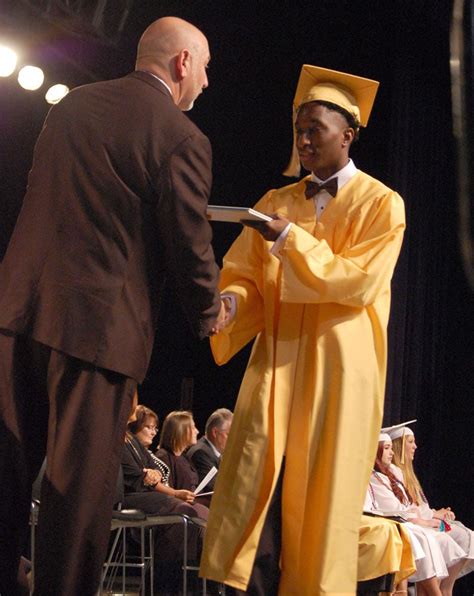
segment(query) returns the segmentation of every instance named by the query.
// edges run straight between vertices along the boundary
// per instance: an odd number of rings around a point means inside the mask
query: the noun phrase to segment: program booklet
[[[195,496],[203,496],[208,494],[212,494],[212,492],[208,493],[203,493],[201,492],[204,488],[217,473],[218,471],[216,467],[212,465],[212,467],[209,471],[196,488],[194,492]]]

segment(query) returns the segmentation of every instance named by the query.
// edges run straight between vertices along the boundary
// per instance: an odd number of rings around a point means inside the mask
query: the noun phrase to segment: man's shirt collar
[[[337,172],[324,181],[318,177],[313,173],[311,173],[311,179],[319,184],[324,183],[331,179],[336,178],[338,179],[338,189],[342,188],[357,172],[357,168],[351,158],[349,162],[342,168]]]

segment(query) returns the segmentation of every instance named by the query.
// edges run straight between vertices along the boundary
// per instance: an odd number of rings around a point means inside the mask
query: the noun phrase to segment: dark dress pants
[[[16,577],[20,555],[25,548],[31,499],[31,486],[47,453],[47,467],[42,487],[35,553],[35,596],[95,596],[109,539],[111,515],[127,420],[136,386],[134,380],[68,356],[22,336],[9,336],[0,332],[0,595],[17,596]]]

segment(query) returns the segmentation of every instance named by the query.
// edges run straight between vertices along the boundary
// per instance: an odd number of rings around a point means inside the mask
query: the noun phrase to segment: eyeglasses
[[[157,431],[158,433],[158,427],[154,425],[144,425],[144,428],[146,428],[151,431],[156,433]]]

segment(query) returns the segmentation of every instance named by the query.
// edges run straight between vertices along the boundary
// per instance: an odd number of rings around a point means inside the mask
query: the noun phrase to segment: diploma
[[[272,221],[271,217],[251,208],[243,207],[228,206],[208,205],[207,212],[208,220],[213,221],[228,222],[239,223],[243,220],[264,221]]]

